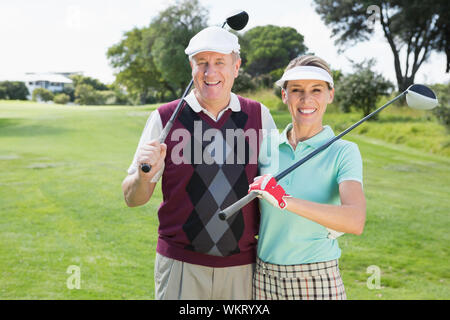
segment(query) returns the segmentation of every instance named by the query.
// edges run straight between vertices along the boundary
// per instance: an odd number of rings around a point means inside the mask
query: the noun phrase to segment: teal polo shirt
[[[288,211],[279,209],[274,207],[264,200],[260,199],[261,219],[258,244],[258,257],[265,262],[282,265],[292,265],[327,261],[339,258],[341,254],[337,239],[328,239],[328,231],[324,226]],[[362,183],[362,160],[357,144],[340,139],[299,167],[294,171],[279,181],[280,185],[293,197],[324,204],[340,205],[339,184],[345,180],[355,180]],[[324,144],[335,136],[333,131],[329,126],[325,126],[321,132],[305,141],[299,142],[294,152],[287,138],[288,131],[293,127],[290,123],[281,134],[270,134],[263,140],[258,162],[261,175],[268,173],[275,175],[293,164]]]

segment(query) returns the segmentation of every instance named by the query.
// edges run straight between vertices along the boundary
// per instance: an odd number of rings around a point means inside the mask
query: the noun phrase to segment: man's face
[[[231,89],[235,79],[238,75],[241,62],[240,58],[235,60],[231,54],[223,54],[209,51],[196,54],[191,61],[192,74],[196,90],[196,95],[200,103],[205,103],[211,107],[224,107],[229,103]]]

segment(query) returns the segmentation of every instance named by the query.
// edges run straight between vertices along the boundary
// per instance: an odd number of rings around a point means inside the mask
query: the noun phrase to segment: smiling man
[[[157,182],[162,175],[163,200],[158,211],[159,223],[155,265],[155,299],[252,299],[252,279],[256,254],[256,236],[259,225],[259,212],[256,201],[245,207],[229,221],[222,221],[217,217],[220,211],[247,194],[249,186],[257,175],[257,160],[264,130],[277,129],[267,108],[258,102],[243,98],[231,92],[234,81],[238,74],[241,63],[238,38],[229,32],[218,27],[210,27],[201,31],[191,39],[185,51],[189,58],[195,89],[185,98],[185,102],[164,144],[158,143],[158,138],[177,105],[178,100],[163,105],[151,114],[142,135],[133,161],[122,185],[126,203],[131,207],[146,204],[151,197]],[[151,171],[146,173],[139,169],[142,162],[152,165]],[[252,132],[257,135],[258,139],[248,139]],[[238,141],[244,141],[243,148],[239,148]],[[187,141],[180,141],[179,136],[187,137]],[[180,150],[185,161],[179,161]]]

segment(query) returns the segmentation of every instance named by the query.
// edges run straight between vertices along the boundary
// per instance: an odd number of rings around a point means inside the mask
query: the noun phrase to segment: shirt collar
[[[310,138],[304,141],[298,143],[303,143],[308,145],[314,148],[318,148],[327,142],[331,139],[335,137],[334,133],[330,126],[326,125],[327,126],[324,126],[322,131]],[[289,145],[287,134],[292,128],[293,127],[292,123],[289,123],[280,135],[279,144],[285,143]]]
[[[194,112],[198,113],[202,111],[206,113],[210,113],[200,105],[194,93],[194,91],[191,91],[184,99],[192,109]],[[230,104],[220,112],[230,109],[234,112],[238,112],[242,110],[241,109],[240,103],[238,98],[235,94],[231,92],[230,95]]]

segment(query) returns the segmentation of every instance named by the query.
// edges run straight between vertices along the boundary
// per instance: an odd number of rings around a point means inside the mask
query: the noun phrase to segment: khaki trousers
[[[156,254],[154,275],[155,283],[155,300],[252,300],[252,281],[255,265],[251,264],[240,266],[217,268],[191,264],[169,258],[157,253]]]

